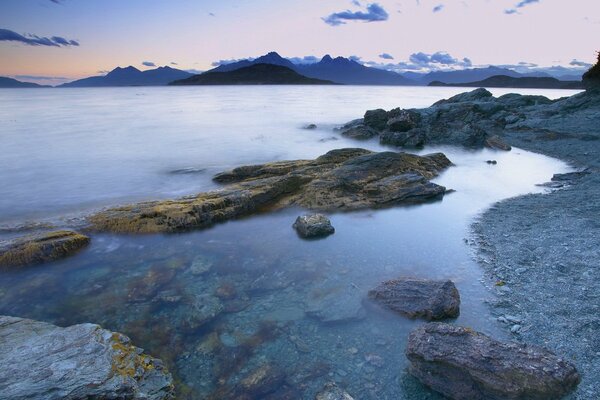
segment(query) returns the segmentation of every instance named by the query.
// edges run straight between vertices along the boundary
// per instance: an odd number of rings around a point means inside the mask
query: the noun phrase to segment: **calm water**
[[[358,399],[438,399],[406,375],[404,349],[408,332],[420,323],[385,312],[364,301],[367,291],[382,280],[404,275],[455,280],[462,297],[461,316],[455,321],[497,336],[502,335],[484,303],[489,294],[481,282],[482,275],[465,242],[473,218],[492,203],[508,197],[543,190],[536,185],[569,168],[556,160],[517,149],[507,153],[446,148],[427,148],[423,152],[442,151],[456,164],[435,181],[456,190],[441,201],[425,205],[330,215],[337,232],[327,239],[309,242],[298,239],[291,226],[300,208],[224,223],[208,230],[183,234],[137,236],[95,235],[89,248],[74,257],[48,265],[0,274],[0,314],[29,317],[64,325],[92,321],[131,336],[135,343],[166,362],[176,377],[183,398],[206,398],[224,386],[233,386],[251,370],[269,361],[286,373],[287,390],[294,390],[294,398],[312,399],[325,382],[337,381]],[[237,165],[285,159],[310,158],[344,146],[384,149],[376,142],[355,142],[343,138],[332,129],[372,108],[423,107],[464,90],[459,88],[369,87],[215,87],[207,88],[147,88],[36,90],[0,90],[0,226],[47,219],[68,224],[69,216],[85,214],[98,207],[145,199],[166,198],[215,188],[210,179],[214,173]],[[569,91],[521,90],[554,98],[573,94]],[[317,130],[300,129],[309,122],[319,125]],[[484,163],[490,158],[499,161],[495,166]],[[493,90],[496,95],[509,91]]]

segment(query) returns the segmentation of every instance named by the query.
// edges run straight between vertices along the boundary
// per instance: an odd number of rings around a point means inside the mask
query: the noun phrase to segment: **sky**
[[[117,66],[131,65],[143,70],[165,65],[185,70],[202,71],[210,69],[220,61],[256,57],[275,50],[285,57],[298,57],[313,60],[326,55],[352,57],[367,65],[401,72],[467,68],[491,65],[507,66],[522,70],[559,66],[581,72],[596,60],[596,50],[600,50],[600,0],[379,0],[372,2],[356,0],[18,0],[0,0],[0,75],[40,83],[56,84],[84,77],[103,74]]]

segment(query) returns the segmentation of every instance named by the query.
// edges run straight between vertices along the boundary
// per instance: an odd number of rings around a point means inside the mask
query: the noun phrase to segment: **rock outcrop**
[[[324,214],[312,214],[298,217],[293,225],[293,227],[302,238],[315,238],[327,236],[333,234],[335,230],[330,221]]]
[[[20,237],[0,244],[0,267],[15,267],[27,265],[44,263],[56,260],[72,255],[89,244],[90,240],[87,236],[71,231],[52,231]]]
[[[452,281],[441,281],[412,278],[400,278],[384,282],[368,292],[368,297],[379,304],[398,313],[411,318],[422,318],[428,320],[439,320],[447,318],[455,318],[459,315],[460,303],[459,293]]]
[[[366,139],[377,136],[382,144],[404,147],[420,147],[426,145],[450,144],[476,148],[486,146],[507,151],[512,148],[502,138],[505,127],[521,119],[526,107],[551,104],[554,102],[542,96],[525,96],[509,94],[496,98],[486,89],[480,88],[473,91],[456,95],[448,99],[438,101],[429,108],[419,109],[402,109],[398,108],[388,111],[381,109],[367,111],[362,119],[352,121],[341,128],[342,135],[359,139]]]
[[[424,384],[452,399],[459,400],[546,400],[559,399],[573,390],[579,383],[580,377],[574,366],[545,349],[516,343],[503,343],[467,328],[440,323],[429,323],[414,330],[409,337],[406,354],[410,362],[409,372]]]
[[[407,153],[385,152],[377,153],[362,149],[349,148],[330,151],[314,160],[283,161],[259,165],[245,166],[218,174],[213,178],[216,182],[228,184],[222,189],[174,200],[147,202],[105,210],[89,217],[91,228],[98,231],[133,233],[173,232],[205,228],[217,223],[268,209],[272,210],[294,205],[320,211],[336,210],[347,211],[369,208],[386,207],[401,204],[423,202],[442,197],[446,188],[428,181],[452,164],[443,153],[438,153],[421,156]]]
[[[0,316],[0,398],[15,400],[78,399],[164,400],[174,398],[174,391],[171,376],[160,361],[143,353],[143,350],[132,345],[126,336],[106,330],[95,324],[81,324],[63,328],[50,324],[26,319],[4,316]]]

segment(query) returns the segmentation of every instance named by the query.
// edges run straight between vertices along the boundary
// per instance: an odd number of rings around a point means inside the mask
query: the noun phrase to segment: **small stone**
[[[293,227],[302,238],[314,238],[327,236],[333,234],[335,230],[328,218],[322,214],[312,214],[298,217],[293,225]]]

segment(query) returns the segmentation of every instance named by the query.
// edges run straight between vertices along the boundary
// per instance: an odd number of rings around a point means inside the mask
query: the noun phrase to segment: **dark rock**
[[[514,343],[503,343],[470,329],[441,323],[429,323],[414,330],[409,337],[406,354],[410,362],[409,372],[424,384],[452,399],[459,400],[545,400],[560,399],[574,389],[580,381],[580,377],[573,365],[542,348]]]
[[[362,149],[338,149],[312,160],[284,161],[236,168],[216,175],[214,181],[230,184],[222,189],[174,200],[147,202],[105,210],[89,217],[91,228],[100,231],[131,233],[173,232],[205,228],[224,221],[258,212],[267,208],[271,210],[292,206],[298,206],[314,210],[356,210],[375,207],[387,207],[399,204],[419,203],[442,197],[447,189],[429,181],[452,163],[441,153],[419,156],[407,153],[384,152],[376,153]]]
[[[54,261],[74,254],[89,244],[90,240],[87,236],[71,231],[52,231],[20,237],[0,244],[0,267],[11,267],[37,264]]]
[[[322,390],[316,395],[315,400],[355,400],[352,396],[332,382],[326,384]]]
[[[512,147],[505,142],[498,136],[494,135],[495,136],[488,137],[485,142],[485,145],[488,147],[505,151],[510,151]]]
[[[327,236],[332,234],[336,231],[327,217],[321,214],[312,214],[298,217],[293,225],[293,227],[302,238],[314,238]]]
[[[437,320],[447,318],[454,318],[459,315],[460,299],[459,293],[452,281],[439,281],[410,278],[400,278],[384,282],[368,292],[368,297],[383,306],[410,318],[423,318],[427,320]]]
[[[157,400],[174,399],[173,380],[161,361],[143,353],[143,350],[132,345],[126,336],[106,330],[95,324],[81,324],[62,328],[46,323],[26,319],[4,316],[0,316],[0,397],[4,399],[19,400],[66,399],[106,399]]]

